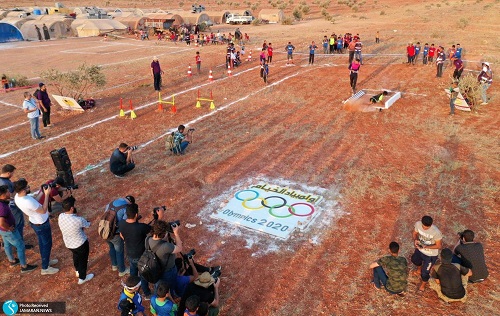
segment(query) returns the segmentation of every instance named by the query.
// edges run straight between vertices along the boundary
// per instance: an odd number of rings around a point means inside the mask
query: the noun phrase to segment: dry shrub
[[[292,17],[286,16],[288,17],[283,18],[281,22],[282,25],[292,25],[294,20]]]
[[[472,108],[477,111],[477,107],[481,102],[481,86],[477,79],[477,77],[470,73],[466,75],[461,77],[458,84],[460,91],[463,95],[467,97],[472,104]]]

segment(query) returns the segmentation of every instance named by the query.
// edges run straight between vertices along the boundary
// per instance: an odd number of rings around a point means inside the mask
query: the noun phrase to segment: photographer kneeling
[[[171,289],[175,288],[176,283],[177,271],[175,263],[176,254],[182,252],[182,242],[179,236],[179,226],[176,222],[168,223],[162,220],[158,220],[152,227],[152,237],[148,237],[146,240],[150,249],[155,249],[155,253],[161,262],[162,274],[160,281],[163,281],[168,284]]]
[[[173,153],[175,154],[179,154],[183,155],[185,152],[185,150],[192,141],[192,133],[193,133],[195,129],[191,128],[185,133],[184,134],[185,129],[185,125],[179,125],[178,129],[174,134],[173,139],[174,145],[172,149]]]
[[[182,254],[182,258],[176,258],[175,261],[178,273],[176,281],[176,287],[172,290],[174,290],[174,295],[180,298],[184,295],[186,289],[189,284],[194,282],[199,278],[199,274],[206,272],[208,272],[215,278],[220,277],[222,266],[206,267],[199,264],[194,261],[194,256],[196,253],[195,249],[191,249],[189,253],[185,254]]]
[[[114,150],[111,156],[110,161],[110,171],[117,177],[122,178],[128,172],[135,168],[135,164],[132,156],[132,152],[137,149],[137,146],[129,146],[125,143],[121,143],[118,148]]]

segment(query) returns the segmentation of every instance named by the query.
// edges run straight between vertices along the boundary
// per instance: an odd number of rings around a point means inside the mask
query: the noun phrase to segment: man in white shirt
[[[63,238],[64,244],[73,253],[73,263],[75,268],[76,274],[79,278],[78,284],[81,285],[95,277],[93,273],[87,274],[87,268],[89,253],[89,244],[87,236],[84,232],[84,228],[90,227],[90,223],[82,217],[76,215],[77,211],[74,205],[75,203],[75,198],[71,196],[62,202],[62,204],[64,213],[61,213],[58,218],[58,222]]]
[[[25,99],[24,99],[22,107],[24,112],[26,113],[28,118],[30,122],[30,126],[31,136],[34,139],[41,139],[45,137],[40,134],[39,127],[39,121],[40,111],[37,105],[37,102],[29,92],[25,92],[24,95]]]
[[[421,220],[416,222],[412,236],[414,241],[415,251],[411,258],[412,263],[417,266],[417,270],[415,274],[420,275],[422,280],[419,290],[423,291],[430,278],[430,272],[433,265],[435,264],[438,257],[439,251],[442,247],[442,234],[438,228],[433,223],[433,219],[429,216],[423,216]]]
[[[48,186],[43,187],[45,198],[42,206],[36,199],[29,195],[30,191],[30,187],[25,179],[23,177],[14,183],[14,190],[16,194],[14,199],[16,204],[21,211],[29,217],[30,224],[38,238],[39,245],[42,262],[42,269],[41,274],[46,275],[58,273],[59,269],[50,266],[58,263],[57,259],[50,260],[50,256],[52,247],[52,237],[51,228],[49,220],[49,215],[47,210],[50,190]]]

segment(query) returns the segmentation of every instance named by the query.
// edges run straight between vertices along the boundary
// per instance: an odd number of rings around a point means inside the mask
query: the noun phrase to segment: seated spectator
[[[375,104],[381,102],[383,100],[384,96],[387,96],[388,94],[388,92],[387,91],[383,91],[383,92],[373,96],[373,97],[370,98],[370,102],[371,104]]]
[[[215,279],[211,276],[209,272],[203,272],[196,281],[188,285],[185,292],[180,301],[179,308],[178,316],[183,316],[183,313],[186,309],[187,303],[187,299],[192,296],[195,295],[199,297],[201,302],[205,302],[209,304],[209,316],[217,316],[219,313],[219,292],[220,278]]]
[[[62,212],[62,202],[71,196],[72,196],[72,191],[65,187],[65,180],[61,177],[57,177],[53,180],[50,180],[45,183],[50,187],[49,199],[48,210],[51,214],[51,212]],[[45,193],[41,189],[36,197],[36,198],[41,205],[45,198]]]
[[[132,155],[132,153],[136,147],[130,147],[125,143],[121,143],[117,149],[115,149],[111,156],[110,161],[110,171],[117,177],[122,178],[128,172],[135,168],[135,164]]]
[[[431,273],[431,278],[429,282],[430,287],[435,290],[439,297],[446,302],[453,302],[458,301],[465,302],[466,296],[467,277],[473,273],[469,269],[457,264],[452,263],[453,252],[448,248],[444,248],[441,253],[441,263],[433,266]]]
[[[461,265],[472,270],[472,274],[469,278],[469,282],[475,283],[484,281],[489,275],[487,267],[485,263],[485,259],[483,247],[481,243],[473,241],[475,236],[474,232],[470,230],[466,230],[460,234],[460,238],[457,244],[454,249],[454,258],[453,262]]]
[[[152,295],[151,301],[150,312],[154,315],[163,316],[167,316],[174,315],[177,311],[178,306],[174,303],[172,298],[169,292],[169,286],[164,282],[160,281],[157,286],[156,295]]]
[[[175,154],[179,154],[184,155],[185,151],[188,146],[192,141],[192,133],[195,129],[190,129],[185,133],[184,134],[185,129],[185,125],[179,125],[178,129],[174,134],[174,146],[172,150]]]
[[[207,267],[194,262],[193,256],[185,255],[181,258],[176,258],[175,261],[178,273],[176,281],[175,292],[175,296],[182,297],[188,284],[193,282],[198,279],[199,273],[208,272],[212,275],[217,272],[219,275],[222,268],[221,266]]]
[[[142,298],[138,291],[141,285],[141,279],[137,276],[132,275],[127,278],[126,282],[121,284],[124,288],[120,296],[118,304],[118,309],[123,313],[120,315],[131,315],[144,316],[145,307],[142,304]]]
[[[400,247],[397,242],[391,242],[389,245],[390,255],[381,258],[377,261],[372,263],[370,267],[373,271],[373,284],[376,289],[380,289],[382,285],[385,287],[386,291],[392,294],[404,295],[404,293],[407,289],[408,268],[407,261],[404,257],[398,255]]]

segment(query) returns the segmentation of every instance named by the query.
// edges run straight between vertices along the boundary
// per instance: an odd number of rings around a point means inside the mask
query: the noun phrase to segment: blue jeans
[[[361,51],[355,51],[355,58],[359,59],[361,65],[362,63],[363,65],[362,59],[362,55]]]
[[[24,241],[24,234],[23,236],[24,231],[24,227],[25,223],[24,215],[21,210],[16,207],[18,206],[9,205],[13,215],[16,221],[16,229],[19,233],[21,237]]]
[[[189,143],[190,142],[184,141],[182,142],[181,142],[179,146],[175,146],[172,150],[175,154],[180,154],[178,153],[184,154],[185,149],[188,147]]]
[[[33,139],[37,139],[41,137],[41,135],[39,131],[39,117],[35,117],[37,118],[29,118],[31,130],[31,136]]]
[[[6,232],[0,230],[0,234],[2,237],[4,244],[4,249],[8,259],[11,262],[15,260],[12,253],[12,246],[16,247],[18,257],[20,262],[21,266],[26,266],[25,245],[23,239],[20,234],[18,230],[14,230],[13,232]]]
[[[455,104],[454,104],[456,100],[456,98],[452,98],[454,99],[450,99],[450,114],[454,114],[455,112]]]
[[[423,267],[421,269],[421,275],[422,281],[427,282],[430,278],[430,273],[432,266],[436,263],[437,259],[437,256],[428,256],[424,254],[417,249],[415,249],[415,251],[411,258],[412,263],[419,267]]]
[[[134,258],[128,257],[128,258],[130,265],[130,275],[133,276],[138,276],[138,262],[140,258]],[[142,277],[140,277],[141,281],[141,287],[143,291],[143,294],[147,296],[151,295],[151,291],[149,288],[149,283]]]
[[[481,86],[481,98],[484,103],[487,103],[488,100],[487,99],[486,91],[487,91],[490,85],[491,84],[486,83],[482,83]]]
[[[160,279],[155,285],[155,289],[156,289],[160,281],[161,283],[162,281],[168,284],[170,289],[175,289],[176,287],[177,273],[177,269],[175,265],[171,268],[171,269],[163,271],[162,275]]]
[[[52,236],[50,223],[48,219],[44,224],[38,225],[31,223],[30,224],[38,238],[38,240],[42,262],[42,269],[46,269],[49,267],[50,257],[52,245]]]
[[[386,290],[386,291],[392,294],[397,294],[401,292],[394,292],[387,289],[387,286],[386,288],[388,278],[385,272],[381,266],[379,266],[373,269],[373,271],[374,276],[373,277],[373,281],[376,287],[380,289],[382,284],[384,286]]]
[[[125,269],[124,248],[124,242],[120,235],[115,235],[115,237],[111,239],[106,241],[109,247],[109,254],[111,261],[112,266],[117,266],[119,272],[124,272],[126,268]]]

